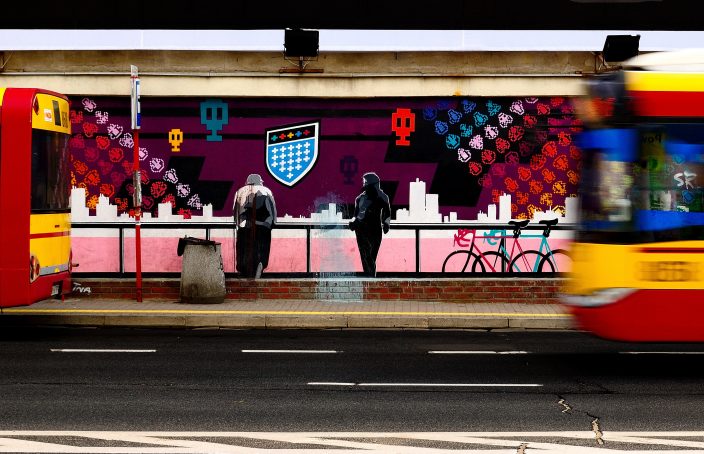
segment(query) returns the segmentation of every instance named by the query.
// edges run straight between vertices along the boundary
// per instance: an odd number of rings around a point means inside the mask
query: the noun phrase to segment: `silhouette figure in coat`
[[[236,270],[245,277],[259,278],[263,270],[267,268],[270,254],[271,236],[271,231],[276,221],[276,209],[275,202],[272,192],[264,186],[261,176],[257,174],[250,174],[247,178],[245,186],[241,187],[236,193],[233,209],[236,233]]]
[[[355,200],[354,216],[349,225],[351,230],[355,232],[364,274],[372,277],[376,276],[376,261],[383,234],[388,233],[390,226],[390,218],[391,212],[389,198],[380,187],[380,180],[377,174],[371,172],[363,175],[363,192]]]

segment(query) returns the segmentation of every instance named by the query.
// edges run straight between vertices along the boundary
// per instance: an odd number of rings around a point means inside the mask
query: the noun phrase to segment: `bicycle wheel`
[[[474,255],[468,250],[458,250],[449,254],[444,261],[442,267],[442,272],[465,272],[469,263],[473,259]]]
[[[509,263],[507,257],[503,254],[496,251],[489,251],[476,256],[476,257],[471,267],[472,272],[507,272],[509,269]]]
[[[562,273],[569,272],[572,267],[572,258],[566,250],[562,249],[556,249],[546,254],[546,256],[541,261],[539,268],[541,272],[553,272]]]
[[[536,250],[527,250],[518,254],[510,263],[510,272],[529,273],[539,273],[541,261],[546,257],[546,255]],[[551,262],[547,262],[551,267]]]

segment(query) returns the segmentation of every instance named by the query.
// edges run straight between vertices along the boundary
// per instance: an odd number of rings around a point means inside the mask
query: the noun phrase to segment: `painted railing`
[[[471,271],[471,264],[462,269],[446,267],[448,259],[455,251],[468,251],[468,231],[476,232],[475,247],[482,251],[498,251],[501,245],[499,241],[492,241],[490,232],[505,231],[503,244],[506,255],[510,251],[513,239],[511,225],[494,223],[398,224],[392,223],[390,232],[384,236],[377,261],[377,277],[401,277],[436,275],[473,277],[480,273]],[[270,263],[263,276],[277,277],[353,276],[361,273],[361,263],[354,232],[350,231],[347,223],[323,223],[279,222],[273,230]],[[160,277],[178,276],[181,271],[181,258],[177,254],[178,240],[186,236],[203,238],[219,242],[226,276],[236,276],[234,258],[234,232],[232,224],[220,222],[143,222],[141,226],[141,257],[142,275]],[[80,265],[73,270],[77,277],[131,277],[135,275],[135,254],[134,223],[120,223],[78,222],[72,224],[72,243],[74,262]],[[568,249],[572,239],[575,225],[559,224],[553,227],[547,242],[551,250]],[[545,226],[532,221],[523,231],[519,241],[522,250],[538,250]],[[512,270],[485,267],[483,274],[514,276]],[[562,264],[558,274],[569,271],[569,264]],[[465,240],[458,243],[456,239],[459,234]]]

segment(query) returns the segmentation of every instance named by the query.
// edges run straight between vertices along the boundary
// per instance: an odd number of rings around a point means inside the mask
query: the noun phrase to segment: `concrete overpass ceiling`
[[[447,0],[440,2],[402,0],[367,0],[345,1],[317,0],[279,1],[243,0],[213,0],[190,4],[184,8],[172,3],[158,1],[130,0],[108,4],[91,0],[74,0],[70,2],[14,2],[12,11],[0,16],[0,29],[157,29],[242,30],[298,28],[329,29],[362,29],[487,30],[702,30],[703,24],[696,12],[700,3],[695,0],[542,0],[538,1],[518,0]]]

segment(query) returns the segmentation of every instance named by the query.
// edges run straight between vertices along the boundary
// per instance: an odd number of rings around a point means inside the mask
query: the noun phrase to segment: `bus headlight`
[[[598,290],[588,295],[575,295],[561,294],[560,298],[563,303],[567,305],[585,307],[595,307],[610,304],[619,301],[638,290],[634,288],[610,288]]]

